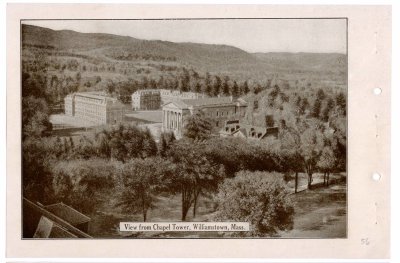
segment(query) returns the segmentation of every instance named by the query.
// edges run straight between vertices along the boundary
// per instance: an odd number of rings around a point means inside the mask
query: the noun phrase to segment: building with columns
[[[244,117],[247,105],[245,101],[241,99],[233,99],[233,97],[218,97],[216,98],[188,99],[186,100],[175,100],[167,103],[162,106],[163,114],[163,120],[162,131],[170,131],[174,132],[175,136],[180,137],[183,135],[183,131],[187,117],[192,115],[195,112],[201,110],[210,120],[215,132],[225,125],[225,121],[232,120]]]

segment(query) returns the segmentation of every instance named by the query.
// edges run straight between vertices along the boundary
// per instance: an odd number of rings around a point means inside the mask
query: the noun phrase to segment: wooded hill
[[[45,50],[50,55],[65,59],[71,58],[80,59],[79,63],[99,64],[104,63],[118,65],[124,63],[136,68],[141,67],[148,69],[147,74],[159,77],[161,66],[172,71],[176,68],[183,67],[195,70],[201,74],[207,72],[234,77],[237,81],[250,79],[261,82],[279,73],[279,77],[294,79],[305,78],[309,79],[330,80],[343,84],[346,78],[347,62],[346,55],[333,53],[328,54],[306,53],[249,53],[233,46],[192,43],[178,43],[156,40],[142,40],[131,37],[108,34],[90,33],[81,33],[69,30],[56,31],[51,29],[22,24],[22,33],[23,57],[29,57],[34,50]]]

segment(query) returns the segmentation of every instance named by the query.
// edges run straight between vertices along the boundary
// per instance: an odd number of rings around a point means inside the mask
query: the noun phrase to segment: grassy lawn
[[[346,220],[347,216],[346,199],[346,187],[345,183],[341,182],[327,188],[321,187],[316,189],[303,191],[294,195],[295,210],[294,225],[293,229],[289,231],[279,233],[280,237],[295,238],[346,238]]]
[[[128,112],[125,114],[126,118],[126,120],[137,121],[145,123],[162,123],[162,110],[151,110],[147,111],[132,111]]]
[[[336,178],[343,178],[343,175],[335,175],[331,176],[333,183],[327,188],[320,185],[321,175],[316,174],[314,179],[315,185],[313,190],[305,190],[305,176],[301,175],[301,185],[302,191],[292,195],[295,209],[294,226],[292,230],[277,233],[278,237],[289,238],[346,238],[346,217],[347,213],[346,202],[346,185],[345,180],[339,180]],[[91,215],[92,220],[90,226],[89,234],[99,238],[109,237],[116,238],[157,238],[161,237],[178,238],[211,238],[224,237],[224,234],[220,232],[144,232],[140,233],[118,232],[119,222],[141,222],[142,218],[140,214],[133,215],[125,213],[115,206],[115,200],[111,199],[106,208]],[[179,222],[181,218],[181,195],[176,195],[172,197],[164,196],[159,197],[155,208],[149,211],[147,217],[147,222]],[[204,197],[200,197],[196,218],[193,218],[193,208],[190,209],[186,217],[186,221],[211,221],[212,216],[215,211],[214,203],[211,198]]]

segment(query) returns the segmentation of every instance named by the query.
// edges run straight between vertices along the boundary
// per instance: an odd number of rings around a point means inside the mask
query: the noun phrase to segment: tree
[[[230,92],[228,91],[230,91],[229,78],[228,76],[225,76],[223,80],[222,89],[222,93],[226,96],[228,96]]]
[[[63,202],[71,205],[82,212],[86,213],[90,213],[100,208],[114,189],[115,185],[115,168],[113,164],[100,159],[95,159],[93,158],[89,160],[78,160],[60,161],[56,163],[52,168],[53,179],[52,184],[56,199]]]
[[[222,82],[220,77],[219,76],[215,76],[215,79],[213,84],[212,87],[211,95],[214,96],[218,96],[221,92],[221,88]]]
[[[196,140],[203,140],[209,138],[211,134],[212,126],[210,121],[205,115],[202,111],[196,111],[194,114],[187,118],[184,128],[184,136],[191,139]]]
[[[319,118],[321,110],[321,100],[317,98],[316,99],[314,102],[311,113],[311,117],[315,118]]]
[[[203,92],[202,91],[202,88],[200,82],[196,82],[194,88],[194,92],[199,93]]]
[[[250,91],[247,80],[246,80],[241,87],[241,94],[245,95],[246,94]]]
[[[50,169],[51,165],[52,157],[48,150],[43,139],[33,138],[29,137],[23,141],[22,146],[22,188],[23,196],[31,200],[46,203],[51,200],[52,192],[51,186],[52,174]]]
[[[324,91],[322,91],[324,90],[320,88],[317,90],[316,97],[317,99],[321,101],[325,99],[326,96]]]
[[[118,206],[122,207],[126,211],[135,213],[140,212],[142,215],[144,223],[147,219],[148,210],[155,207],[155,202],[157,198],[157,194],[163,190],[162,179],[165,175],[167,173],[171,172],[170,165],[165,162],[164,160],[156,158],[148,158],[146,159],[134,159],[124,165],[122,169],[122,188],[118,197]]]
[[[294,209],[288,192],[282,179],[282,175],[263,172],[257,172],[241,171],[233,178],[227,179],[220,185],[218,193],[216,196],[217,206],[217,211],[214,219],[218,221],[249,222],[252,231],[246,232],[237,232],[236,235],[253,236],[270,236],[276,234],[278,230],[289,230],[293,228],[293,221]]]
[[[327,122],[329,121],[330,113],[333,110],[334,106],[334,102],[332,98],[329,98],[327,101],[325,106],[321,113],[321,115],[320,117],[322,121]]]
[[[280,136],[276,143],[271,148],[278,157],[280,164],[280,170],[283,172],[295,172],[295,194],[298,190],[298,174],[303,171],[303,161],[300,149],[301,145],[300,136],[297,130],[291,127],[291,129],[283,131]]]
[[[320,157],[317,164],[318,168],[322,170],[324,174],[324,186],[329,186],[329,176],[331,172],[334,168],[336,162],[333,150],[329,146],[325,146],[323,149]]]
[[[210,73],[206,72],[205,77],[203,89],[203,93],[208,94],[206,95],[211,95],[212,92],[211,77]]]
[[[236,81],[234,81],[233,84],[233,86],[231,86],[231,90],[230,92],[231,96],[235,97],[239,96],[239,87]]]
[[[343,92],[341,92],[336,96],[335,101],[336,99],[336,104],[339,110],[343,116],[346,116],[346,97]]]
[[[48,106],[46,102],[43,98],[38,98],[31,96],[27,97],[22,97],[22,127],[23,139],[29,137],[33,137],[37,138],[43,136],[47,132],[52,131],[52,125],[49,120],[49,110]]]
[[[163,132],[160,134],[160,138],[158,148],[158,154],[163,157],[165,157],[167,152],[170,148],[172,144],[176,139],[174,133],[172,132]]]
[[[309,103],[307,98],[305,96],[302,100],[300,106],[301,104],[299,111],[300,115],[304,115],[306,112],[306,111],[309,107]]]
[[[158,148],[157,150],[157,145],[148,127],[146,127],[143,133],[144,136],[143,141],[143,145],[142,158],[151,157],[149,156],[154,156],[157,154]]]
[[[194,143],[191,141],[183,139],[174,144],[168,153],[176,167],[175,173],[171,174],[165,181],[169,187],[171,193],[180,193],[182,202],[182,215],[181,220],[185,222],[188,211],[193,204],[193,217],[196,216],[197,203],[200,195],[206,192],[211,192],[217,189],[219,181],[221,181],[224,174],[221,166],[209,160],[202,152],[204,147],[203,143]]]
[[[311,190],[312,180],[313,182],[312,176],[315,171],[317,166],[317,162],[321,152],[324,144],[323,140],[323,136],[321,132],[313,127],[311,127],[304,131],[300,138],[301,142],[300,150],[303,159],[304,169],[306,172],[308,177],[308,181],[307,188]]]

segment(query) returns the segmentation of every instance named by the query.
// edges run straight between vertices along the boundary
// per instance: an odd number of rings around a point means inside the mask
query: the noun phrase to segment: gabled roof
[[[214,98],[209,98],[191,99],[187,99],[181,100],[187,105],[196,107],[201,106],[217,105],[232,104],[234,103],[231,97],[212,97]]]
[[[54,204],[46,206],[45,208],[52,213],[57,216],[63,219],[72,225],[76,226],[77,225],[91,221],[90,220],[90,218],[71,207],[61,202],[61,203]]]
[[[35,233],[39,237],[46,236],[47,234],[50,238],[52,234],[54,226],[57,226],[54,231],[55,231],[53,235],[61,235],[61,232],[65,231],[69,234],[62,233],[70,237],[91,238],[91,236],[77,228],[67,221],[51,212],[44,206],[36,204],[29,200],[23,197],[23,204],[24,210],[28,209],[37,213],[41,215],[41,217]]]
[[[236,100],[240,107],[241,106],[246,106],[247,104],[247,100],[246,102],[243,98],[239,98]]]
[[[172,100],[174,101],[170,101],[162,105],[162,107],[166,106],[170,104],[172,104],[176,106],[177,108],[184,109],[188,109],[189,107],[189,105],[188,105],[181,100]]]
[[[77,238],[77,236],[69,232],[68,231],[44,216],[42,216],[39,222],[36,230],[34,234],[33,238]]]
[[[246,105],[247,105],[247,102],[242,99],[233,100],[233,98],[231,97],[212,97],[210,98],[186,99],[178,99],[171,101],[168,102],[162,105],[163,107],[171,103],[181,109],[186,109],[200,107],[215,106],[219,106],[234,105],[239,104],[239,106]]]

